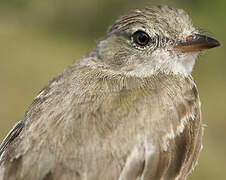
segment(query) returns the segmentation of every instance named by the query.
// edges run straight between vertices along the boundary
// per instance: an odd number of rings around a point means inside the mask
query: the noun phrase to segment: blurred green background
[[[226,0],[220,0],[132,0],[25,0],[0,0],[0,142],[14,124],[21,119],[32,100],[36,95],[57,73],[61,71],[75,60],[89,52],[100,38],[105,35],[107,29],[119,15],[127,13],[130,9],[141,8],[153,4],[165,4],[184,9],[190,14],[196,27],[200,28],[210,35],[221,41],[222,44],[226,44]],[[197,84],[202,102],[203,120],[208,126],[205,131],[204,141],[203,143],[204,147],[201,154],[198,165],[193,173],[189,178],[191,180],[211,180],[216,179],[222,180],[226,179],[226,68],[226,50],[223,45],[221,48],[213,49],[201,56],[197,62],[193,74]]]

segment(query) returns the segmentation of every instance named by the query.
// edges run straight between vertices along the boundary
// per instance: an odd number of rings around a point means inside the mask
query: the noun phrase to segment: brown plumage
[[[177,33],[181,30],[180,38],[194,28],[186,22],[179,27],[165,23],[168,19],[173,22],[174,17],[165,16],[175,14],[179,16],[178,22],[189,19],[185,12],[165,6],[158,6],[141,11],[135,11],[137,16],[131,15],[123,17],[112,26],[107,35],[89,55],[77,61],[67,68],[49,83],[34,100],[23,118],[9,133],[0,147],[0,180],[39,180],[56,179],[65,180],[69,179],[84,180],[158,180],[185,179],[196,163],[201,148],[202,128],[199,96],[191,75],[182,70],[177,73],[180,66],[175,63],[176,68],[166,65],[170,59],[172,64],[177,56],[186,60],[190,58],[192,63],[196,56],[192,54],[178,51],[180,44],[176,42],[183,42],[184,39],[175,39],[173,32]],[[167,44],[152,47],[152,41],[149,41],[149,48],[134,47],[134,38],[130,39],[131,35],[142,27],[137,19],[142,22],[142,26],[156,28],[153,34],[158,33],[158,39],[171,38],[172,40]],[[166,58],[175,46],[177,55]],[[155,62],[165,60],[164,65]],[[159,57],[154,53],[161,50]],[[150,67],[150,73],[145,69]],[[185,32],[181,27],[186,28]],[[151,31],[147,33],[151,36]],[[157,23],[156,27],[153,22]]]

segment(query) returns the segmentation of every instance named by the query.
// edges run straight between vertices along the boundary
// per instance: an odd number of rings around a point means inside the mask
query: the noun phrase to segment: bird
[[[215,39],[200,33],[193,25],[190,16],[183,10],[164,5],[156,5],[137,10],[133,10],[127,14],[122,16],[108,29],[107,33],[87,55],[77,60],[66,68],[48,83],[36,96],[23,117],[9,132],[0,146],[0,180],[51,180],[55,179],[66,180],[70,179],[81,180],[185,180],[192,171],[197,163],[198,157],[202,147],[203,128],[201,114],[201,104],[197,88],[192,76],[192,70],[199,54],[204,50],[220,46],[220,42]]]

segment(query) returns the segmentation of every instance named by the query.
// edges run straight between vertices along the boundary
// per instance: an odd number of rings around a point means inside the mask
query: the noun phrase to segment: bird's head
[[[112,25],[108,31],[106,38],[98,43],[98,55],[104,64],[114,73],[124,74],[130,76],[146,77],[160,72],[168,74],[178,74],[189,75],[191,72],[197,56],[199,52],[206,49],[215,47],[221,45],[218,41],[212,38],[199,34],[198,30],[193,27],[191,20],[187,13],[180,9],[175,9],[168,6],[155,6],[141,10],[136,10],[129,14],[121,17]]]

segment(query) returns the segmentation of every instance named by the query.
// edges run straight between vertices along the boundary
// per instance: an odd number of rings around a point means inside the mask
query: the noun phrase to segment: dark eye
[[[142,31],[139,31],[135,32],[132,36],[133,40],[137,45],[141,46],[145,46],[149,43],[150,39],[150,38],[147,33],[146,33]]]

